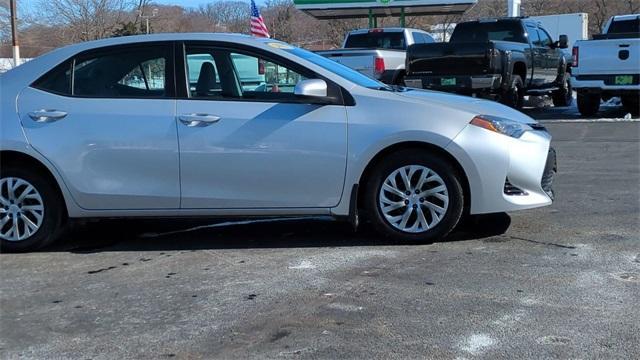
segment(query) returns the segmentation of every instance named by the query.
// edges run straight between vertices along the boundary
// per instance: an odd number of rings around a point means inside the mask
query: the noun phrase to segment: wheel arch
[[[363,209],[363,195],[366,190],[367,182],[370,177],[371,173],[382,160],[389,155],[397,151],[411,149],[426,151],[432,154],[442,157],[455,168],[462,182],[464,201],[464,205],[463,216],[469,213],[471,201],[471,191],[468,177],[459,161],[450,153],[441,147],[430,143],[417,141],[408,141],[393,144],[379,151],[367,164],[358,180],[357,189],[357,195],[355,202],[352,206],[356,206],[358,210]]]
[[[57,179],[48,167],[39,160],[32,156],[22,152],[13,150],[2,150],[0,153],[0,170],[7,166],[18,166],[32,170],[47,178],[53,186],[57,195],[64,206],[63,209],[65,218],[69,217],[68,216],[67,202],[63,192]]]

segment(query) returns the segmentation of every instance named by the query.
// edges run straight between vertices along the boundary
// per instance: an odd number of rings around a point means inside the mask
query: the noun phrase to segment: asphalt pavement
[[[463,227],[441,242],[418,246],[394,245],[365,230],[354,235],[348,225],[321,218],[232,223],[196,220],[182,221],[150,220],[100,222],[81,227],[62,243],[38,253],[0,255],[0,358],[72,359],[182,359],[299,358],[402,359],[639,358],[640,346],[640,121],[628,120],[618,108],[604,111],[602,119],[582,119],[571,109],[527,110],[531,116],[542,119],[554,137],[553,144],[558,154],[557,199],[552,206],[534,210],[487,216]]]

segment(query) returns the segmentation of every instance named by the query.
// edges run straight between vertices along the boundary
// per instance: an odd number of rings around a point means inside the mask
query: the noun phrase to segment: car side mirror
[[[327,91],[328,87],[326,82],[321,79],[308,79],[299,81],[295,86],[294,90],[294,94],[298,96],[315,97],[327,97]]]
[[[560,35],[559,38],[558,44],[558,48],[563,49],[569,48],[568,47],[568,36],[566,35]]]

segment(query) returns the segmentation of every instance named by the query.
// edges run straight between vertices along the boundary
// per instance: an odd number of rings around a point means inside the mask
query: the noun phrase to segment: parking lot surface
[[[554,137],[553,145],[558,152],[559,172],[555,185],[557,197],[553,206],[529,211],[480,217],[440,243],[415,246],[392,244],[365,230],[354,235],[348,225],[322,219],[292,219],[227,225],[209,221],[111,221],[79,227],[65,242],[35,254],[0,254],[0,358],[80,358],[84,359],[167,358],[188,359],[211,358],[460,358],[637,358],[640,351],[640,122],[579,120],[572,110],[530,110],[530,115],[542,119]],[[625,117],[614,108],[603,115],[609,118]]]

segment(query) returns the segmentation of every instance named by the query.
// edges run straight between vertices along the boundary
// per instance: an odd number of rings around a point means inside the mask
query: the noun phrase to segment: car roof
[[[78,43],[62,47],[53,51],[60,51],[76,53],[91,49],[109,46],[162,41],[196,41],[200,40],[207,41],[223,41],[252,44],[261,43],[268,41],[278,41],[273,39],[257,38],[248,35],[231,33],[158,33],[160,34],[137,35],[131,36],[115,37]]]

